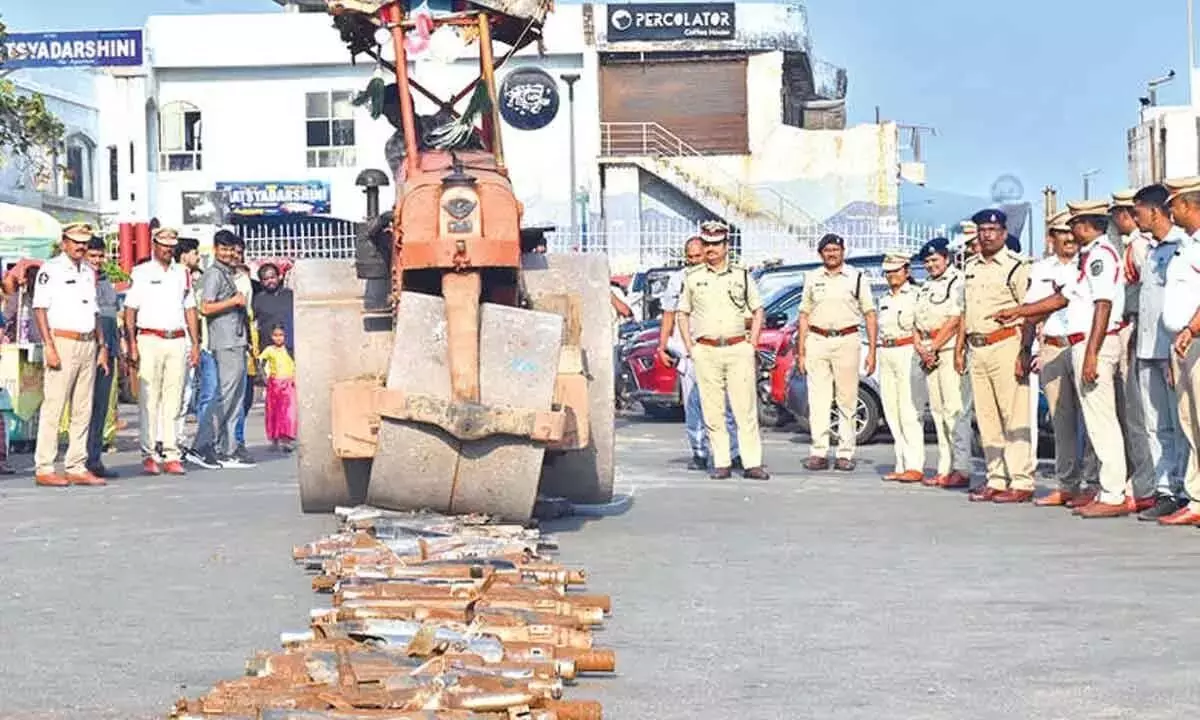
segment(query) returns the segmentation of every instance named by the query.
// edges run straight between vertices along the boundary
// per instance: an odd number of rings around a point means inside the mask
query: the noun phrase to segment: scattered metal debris
[[[586,582],[586,572],[557,565],[548,557],[557,547],[551,538],[521,526],[493,523],[488,517],[398,513],[366,507],[338,508],[339,531],[293,550],[294,562],[314,572],[313,590],[330,594],[330,606],[311,610],[308,630],[281,634],[281,651],[257,653],[247,664],[246,677],[223,682],[198,699],[179,699],[169,716],[174,720],[224,719],[229,720],[600,720],[602,712],[599,702],[563,699],[565,689],[581,674],[615,672],[615,653],[593,645],[593,633],[611,613],[610,597],[577,592]]]

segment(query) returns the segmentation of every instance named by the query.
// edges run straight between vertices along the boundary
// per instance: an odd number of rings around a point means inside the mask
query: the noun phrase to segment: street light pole
[[[560,76],[563,81],[567,83],[568,89],[569,117],[569,190],[568,195],[570,206],[571,248],[578,244],[579,223],[579,213],[576,195],[577,191],[575,98],[574,87],[581,75],[577,73],[567,73]]]
[[[1083,187],[1083,199],[1086,200],[1090,199],[1090,178],[1100,173],[1100,169],[1093,169],[1082,173]]]

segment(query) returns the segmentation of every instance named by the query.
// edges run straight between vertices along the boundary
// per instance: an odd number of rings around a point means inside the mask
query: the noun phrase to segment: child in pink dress
[[[272,329],[270,346],[259,353],[259,360],[262,365],[262,373],[266,380],[266,434],[275,451],[293,452],[297,430],[297,416],[295,376],[295,365],[286,348],[286,336],[284,326],[277,324]]]

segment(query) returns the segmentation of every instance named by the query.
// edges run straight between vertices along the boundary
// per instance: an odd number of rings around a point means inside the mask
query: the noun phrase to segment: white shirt
[[[1078,264],[1075,258],[1063,263],[1055,254],[1035,262],[1031,268],[1029,289],[1025,299],[1026,303],[1035,303],[1061,292],[1066,296],[1067,291],[1075,281],[1078,274]],[[1071,333],[1069,321],[1070,304],[1050,315],[1043,323],[1043,334],[1048,337],[1065,337]]]
[[[1162,316],[1162,324],[1173,336],[1188,325],[1200,306],[1200,231],[1191,236],[1191,241],[1178,249],[1168,265],[1164,293],[1164,306]]]
[[[684,268],[671,275],[661,300],[663,312],[675,312],[683,290],[686,268]],[[686,347],[683,343],[679,325],[677,321],[671,336],[668,340],[667,349],[683,359],[676,367],[680,374],[686,374],[690,365],[690,358],[684,357],[686,353]]]
[[[137,328],[171,332],[187,330],[185,310],[195,307],[195,298],[191,290],[188,272],[182,265],[172,262],[165,267],[154,258],[133,268],[131,275],[131,286],[126,295],[125,307],[137,310]]]
[[[1094,316],[1094,302],[1107,300],[1111,302],[1108,331],[1112,332],[1120,327],[1124,311],[1125,295],[1125,275],[1117,249],[1102,235],[1091,242],[1087,247],[1080,250],[1075,280],[1063,291],[1068,300],[1068,324],[1072,335],[1080,333],[1086,336],[1090,333]]]
[[[46,309],[48,323],[51,329],[82,333],[96,331],[97,299],[95,271],[85,262],[74,263],[63,253],[43,263],[37,275],[31,307]]]

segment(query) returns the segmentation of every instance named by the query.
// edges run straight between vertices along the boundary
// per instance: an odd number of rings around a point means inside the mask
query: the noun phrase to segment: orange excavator
[[[612,496],[614,434],[612,352],[608,264],[605,255],[522,253],[522,209],[507,174],[497,102],[497,71],[516,51],[539,38],[551,0],[453,0],[452,11],[414,15],[405,3],[373,0],[328,0],[328,10],[353,56],[366,54],[395,76],[394,85],[374,81],[359,101],[386,116],[397,131],[388,147],[396,186],[394,210],[380,214],[377,193],[390,182],[383,171],[368,169],[358,175],[368,199],[367,221],[361,225],[355,261],[299,260],[294,270],[300,423],[298,448],[301,503],[305,512],[329,512],[339,505],[364,502],[387,509],[489,514],[513,521],[529,520],[539,493],[580,502],[607,502]],[[478,46],[479,74],[467,87],[444,99],[408,76],[407,34],[447,27]],[[389,37],[393,59],[386,58],[378,41]],[[418,115],[416,94],[434,113]],[[508,49],[497,59],[497,43]]]

